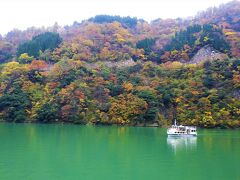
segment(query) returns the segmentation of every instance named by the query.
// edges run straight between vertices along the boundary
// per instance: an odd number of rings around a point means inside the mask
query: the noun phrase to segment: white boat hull
[[[197,132],[196,134],[179,134],[171,133],[167,133],[168,136],[197,136]]]
[[[167,135],[170,136],[197,136],[197,131],[196,127],[190,126],[181,126],[183,125],[178,126],[175,124],[176,125],[172,125],[167,131]]]

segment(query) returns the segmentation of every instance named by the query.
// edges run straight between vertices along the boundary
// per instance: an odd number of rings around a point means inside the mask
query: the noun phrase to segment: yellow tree
[[[110,121],[113,123],[118,124],[127,124],[132,123],[138,118],[146,112],[147,108],[147,104],[144,100],[137,97],[130,93],[130,94],[119,95],[117,98],[112,98],[111,101],[111,106],[109,110]]]
[[[133,90],[133,86],[132,83],[128,82],[124,82],[123,85],[123,89],[124,87],[125,91],[129,92]]]
[[[26,53],[24,53],[20,55],[18,59],[20,63],[29,63],[35,58],[32,56],[30,56]]]

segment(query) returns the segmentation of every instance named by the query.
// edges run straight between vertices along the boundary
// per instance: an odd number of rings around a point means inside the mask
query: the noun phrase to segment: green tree
[[[25,42],[19,45],[17,51],[17,55],[19,56],[22,54],[26,53],[30,56],[34,56],[36,58],[40,55],[40,51],[44,52],[44,51],[49,49],[52,50],[56,48],[62,41],[61,36],[60,38],[59,34],[51,32],[46,32],[44,33],[39,35],[32,38],[32,40],[30,41]]]
[[[18,89],[14,93],[8,94],[6,94],[0,97],[0,112],[4,113],[3,114],[3,119],[10,122],[23,122],[27,120],[28,120],[26,112],[26,110],[30,107],[31,103],[29,98],[27,94]]]

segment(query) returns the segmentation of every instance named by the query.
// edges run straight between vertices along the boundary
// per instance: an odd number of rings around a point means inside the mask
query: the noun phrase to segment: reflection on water
[[[189,150],[196,148],[197,144],[197,138],[196,136],[186,137],[173,137],[169,136],[168,138],[167,136],[167,144],[176,152],[177,150],[184,149],[191,149]]]

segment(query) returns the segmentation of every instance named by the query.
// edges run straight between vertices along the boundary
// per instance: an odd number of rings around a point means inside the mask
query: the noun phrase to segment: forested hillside
[[[173,119],[177,119],[180,123],[210,128],[214,127],[233,128],[240,127],[240,1],[233,1],[216,8],[210,8],[190,19],[158,19],[151,22],[136,18],[104,15],[99,15],[80,22],[75,22],[70,26],[61,27],[57,24],[47,28],[37,28],[33,27],[23,31],[15,29],[4,36],[0,36],[0,119],[10,122],[39,122],[46,123],[53,122],[90,123],[97,124],[148,125],[152,124],[162,126],[170,125]]]

